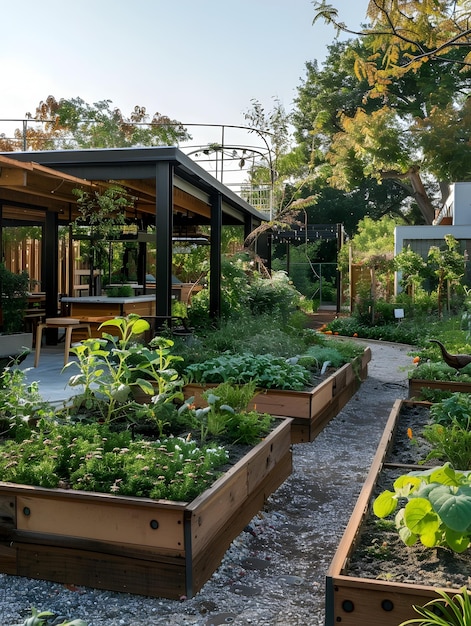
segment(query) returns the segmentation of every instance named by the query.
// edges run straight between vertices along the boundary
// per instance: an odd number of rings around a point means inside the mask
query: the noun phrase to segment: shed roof
[[[145,215],[154,215],[158,191],[156,181],[156,168],[159,163],[168,163],[173,167],[174,203],[174,212],[184,214],[200,224],[209,223],[211,207],[210,196],[220,194],[222,198],[223,224],[244,224],[249,216],[256,225],[267,218],[212,176],[177,148],[165,147],[73,150],[4,153],[0,158],[5,161],[5,174],[0,175],[0,194],[3,188],[17,191],[24,182],[35,195],[53,200],[59,198],[65,202],[76,202],[71,190],[75,187],[114,183],[123,186],[135,199],[135,210]],[[12,162],[22,162],[25,168],[15,168]],[[16,185],[10,184],[15,179]]]

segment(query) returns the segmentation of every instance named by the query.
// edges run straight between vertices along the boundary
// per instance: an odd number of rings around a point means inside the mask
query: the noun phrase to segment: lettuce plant
[[[442,466],[421,471],[414,471],[397,478],[393,485],[394,491],[386,490],[377,497],[373,505],[374,514],[382,519],[395,512],[399,503],[407,502],[395,515],[395,523],[402,541],[408,546],[412,546],[419,540],[426,547],[445,546],[459,553],[464,552],[469,546],[471,539],[471,472],[454,470],[449,463]]]

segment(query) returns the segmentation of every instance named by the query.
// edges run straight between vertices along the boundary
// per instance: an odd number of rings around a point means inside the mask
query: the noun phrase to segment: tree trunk
[[[416,202],[424,219],[426,224],[431,225],[435,217],[435,209],[425,189],[420,176],[420,168],[417,166],[411,166],[407,172],[403,173],[396,171],[385,171],[381,172],[381,179],[394,179],[401,181],[402,185],[410,194]],[[405,184],[403,183],[404,179],[409,179],[410,185]]]

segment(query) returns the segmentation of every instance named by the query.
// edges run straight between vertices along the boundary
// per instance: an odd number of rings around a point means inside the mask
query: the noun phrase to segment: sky
[[[193,137],[185,151],[212,143],[256,146],[257,141],[253,134],[227,127],[247,125],[243,114],[251,108],[251,100],[256,99],[270,112],[276,99],[290,112],[305,72],[305,62],[316,60],[321,64],[326,57],[326,48],[335,38],[335,30],[320,20],[313,26],[314,8],[311,0],[81,0],[61,0],[8,2],[2,0],[2,38],[0,50],[0,133],[10,134],[20,124],[1,121],[7,119],[23,119],[28,112],[33,113],[40,101],[52,95],[57,99],[79,97],[90,104],[107,99],[128,116],[136,105],[144,106],[151,115],[157,112],[186,124]],[[340,19],[355,29],[364,21],[368,0],[330,0],[338,8]]]

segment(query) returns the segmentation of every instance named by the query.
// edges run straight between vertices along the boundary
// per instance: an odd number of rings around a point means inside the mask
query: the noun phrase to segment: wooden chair
[[[42,338],[43,330],[51,328],[58,329],[65,329],[64,361],[64,365],[66,365],[68,361],[73,331],[86,329],[90,338],[91,332],[90,324],[75,318],[64,317],[60,318],[57,318],[48,318],[42,323],[38,324],[36,331],[35,358],[34,363],[34,367],[38,367],[42,342]]]

